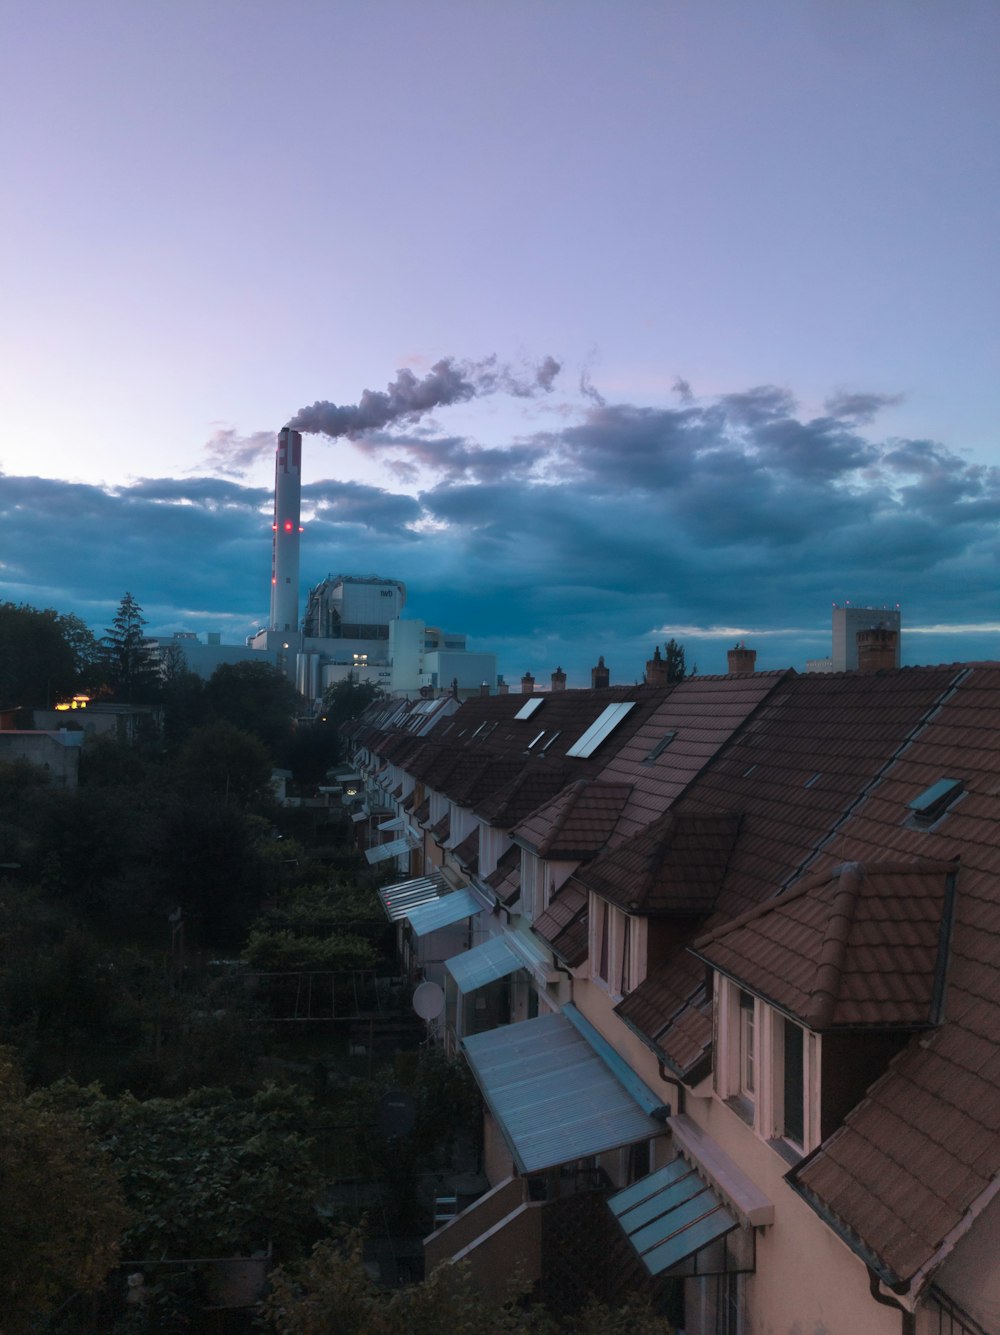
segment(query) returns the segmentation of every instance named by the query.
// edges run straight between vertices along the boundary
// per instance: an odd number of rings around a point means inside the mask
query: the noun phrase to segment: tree
[[[282,672],[268,663],[241,662],[234,664],[223,664],[214,672],[205,689],[205,698],[208,708],[214,716],[258,737],[273,755],[291,732],[293,719],[301,706],[301,698]]]
[[[225,804],[245,805],[259,801],[268,793],[272,766],[272,761],[267,749],[258,736],[227,721],[221,720],[192,731],[177,755],[176,767],[186,792],[206,794]]]
[[[385,693],[380,686],[369,681],[356,681],[352,675],[328,687],[323,698],[321,716],[321,721],[337,730],[344,723],[361,715],[373,702],[384,697]]]
[[[668,683],[678,683],[684,680],[687,674],[685,662],[685,653],[683,645],[672,638],[664,645],[664,657],[666,665],[666,679]]]
[[[125,592],[112,623],[102,640],[106,669],[110,685],[119,700],[127,702],[147,702],[157,696],[159,684],[158,673],[143,633],[146,622],[139,604],[130,592]]]
[[[0,1300],[3,1304],[2,1329],[8,1335],[39,1329],[36,1322],[73,1294],[95,1292],[118,1259],[119,1238],[128,1221],[128,1212],[110,1158],[103,1155],[73,1112],[48,1106],[26,1095],[23,1083],[7,1052],[0,1051],[0,1250]]]
[[[28,605],[5,602],[0,605],[0,707],[49,706],[74,692],[77,684],[77,661],[72,643],[67,639],[66,628],[57,612],[52,609],[39,610]]]

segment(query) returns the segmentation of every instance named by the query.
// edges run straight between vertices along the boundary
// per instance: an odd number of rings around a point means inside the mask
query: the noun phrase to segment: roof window
[[[539,696],[529,698],[521,708],[514,716],[514,720],[525,720],[529,718],[541,707],[544,702],[544,698]]]
[[[676,730],[670,730],[665,733],[653,746],[644,759],[643,764],[652,764],[673,741],[677,735]]]
[[[545,730],[544,729],[536,735],[528,745],[526,749],[530,751],[544,735]]]
[[[931,825],[945,813],[952,803],[964,790],[964,779],[942,778],[922,792],[906,806],[913,823],[923,827]]]
[[[806,788],[810,788],[814,786],[822,776],[822,772],[816,772],[809,777],[805,782],[803,786]]]
[[[550,736],[540,749],[541,754],[547,751],[561,734],[561,730],[557,730]]]
[[[606,707],[594,722],[566,752],[567,757],[588,758],[635,706],[635,702],[620,702]]]

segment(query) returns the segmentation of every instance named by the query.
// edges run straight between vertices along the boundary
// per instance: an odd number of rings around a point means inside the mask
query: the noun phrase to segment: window
[[[591,977],[603,984],[616,999],[625,995],[639,985],[645,977],[647,941],[646,920],[641,917],[633,918],[600,898],[592,895],[590,902],[591,937],[589,945]]]
[[[739,1093],[749,1103],[753,1105],[756,1087],[755,1001],[752,995],[744,991],[739,992]]]
[[[805,1140],[804,1055],[804,1030],[786,1017],[782,1017],[783,1025],[783,1073],[781,1107],[781,1135],[799,1146],[803,1145]]]

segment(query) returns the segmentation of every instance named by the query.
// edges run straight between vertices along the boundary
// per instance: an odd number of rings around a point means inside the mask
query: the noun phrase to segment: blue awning
[[[454,978],[461,992],[465,994],[508,975],[523,967],[522,959],[505,943],[503,937],[497,936],[489,939],[471,949],[445,961],[445,966]]]
[[[414,909],[406,915],[415,934],[420,937],[482,911],[484,906],[471,891],[464,889],[443,896],[433,902]]]
[[[651,1275],[659,1275],[738,1227],[738,1221],[684,1157],[678,1157],[669,1164],[609,1198],[608,1204]]]
[[[461,1040],[471,1067],[485,1099],[502,1132],[521,1173],[535,1172],[657,1136],[664,1126],[645,1113],[602,1060],[562,1014],[548,1014]]]
[[[397,922],[407,917],[410,912],[421,905],[436,902],[447,890],[447,882],[438,870],[426,876],[404,880],[378,890],[379,897],[391,922]]]

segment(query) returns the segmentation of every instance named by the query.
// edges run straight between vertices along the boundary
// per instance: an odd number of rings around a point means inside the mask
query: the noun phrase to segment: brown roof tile
[[[475,829],[453,848],[452,852],[454,857],[462,867],[471,872],[475,872],[478,866],[480,835],[478,824]]]
[[[572,861],[589,858],[608,842],[631,791],[630,785],[610,784],[582,779],[569,784],[551,801],[536,809],[513,830],[514,837],[541,857],[555,860]]]
[[[520,892],[521,850],[514,844],[500,858],[494,871],[485,878],[488,885],[493,889],[501,903],[509,905],[516,900]]]
[[[589,898],[586,892],[570,880],[561,887],[552,898],[548,907],[533,923],[533,930],[549,944],[559,958],[570,967],[578,967],[587,957],[587,922]]]
[[[575,873],[577,880],[594,892],[631,913],[708,916],[714,905],[739,828],[739,816],[732,812],[708,813],[704,812],[684,813],[669,811],[642,830]]]
[[[940,1013],[947,947],[952,917],[955,863],[920,861],[873,864],[848,863],[805,880],[799,887],[702,937],[693,948],[699,957],[797,1018],[814,1031],[857,1026],[905,1027],[935,1024]]]

